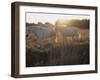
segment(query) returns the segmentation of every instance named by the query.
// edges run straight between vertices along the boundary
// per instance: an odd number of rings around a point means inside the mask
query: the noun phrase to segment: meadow
[[[42,41],[43,46],[42,47],[37,43],[36,38],[34,34],[31,34],[31,36],[28,40],[27,38],[26,45],[26,67],[45,66],[54,66],[59,65],[57,66],[64,65],[76,65],[85,64],[89,64],[89,29],[82,29],[80,30],[81,38],[79,39],[72,39],[64,37],[60,34],[58,32],[58,36],[57,34],[56,37],[58,40],[56,40],[56,42],[52,44],[51,42],[53,42],[52,39],[47,38],[47,39]]]

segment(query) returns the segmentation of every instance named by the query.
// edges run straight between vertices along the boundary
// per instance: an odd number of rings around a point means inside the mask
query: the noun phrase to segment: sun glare
[[[71,21],[67,20],[63,20],[62,19],[58,20],[55,22],[55,24],[58,28],[59,27],[67,27],[67,24]]]

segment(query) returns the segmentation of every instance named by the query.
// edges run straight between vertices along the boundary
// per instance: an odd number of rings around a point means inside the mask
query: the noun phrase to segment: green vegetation
[[[26,54],[26,64],[27,62],[26,66],[28,67],[39,66],[48,66],[63,65],[72,65],[85,64],[89,64],[89,44],[87,43],[83,43],[85,44],[79,44],[75,45],[77,44],[72,45],[74,44],[68,45],[64,45],[58,46],[49,50],[50,51],[44,51],[42,52],[36,51],[32,49],[26,48],[27,53]]]
[[[48,66],[65,65],[72,65],[85,64],[89,64],[89,20],[86,19],[82,20],[76,20],[78,19],[74,20],[65,21],[63,24],[67,26],[74,26],[80,28],[80,30],[81,38],[79,39],[74,39],[70,38],[62,37],[63,36],[58,34],[58,37],[56,33],[56,38],[54,39],[58,38],[58,42],[56,42],[52,43],[53,39],[46,38],[48,39],[41,41],[41,43],[38,43],[36,35],[35,36],[33,32],[31,35],[29,33],[27,37],[26,35],[26,67],[44,66]],[[49,25],[53,25],[55,29],[56,28],[58,24],[59,26],[59,21],[58,23],[56,20],[55,25],[51,24],[52,23],[47,22],[44,24],[40,22],[39,21],[36,25],[36,23],[26,23],[26,27],[31,26],[35,27],[33,26],[47,27]]]

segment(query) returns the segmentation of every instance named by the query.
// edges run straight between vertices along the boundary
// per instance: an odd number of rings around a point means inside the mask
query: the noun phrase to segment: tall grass
[[[59,41],[58,42],[53,44],[53,45],[47,42],[43,42],[46,44],[42,47],[38,47],[37,45],[38,45],[34,40],[32,41],[28,41],[28,40],[27,38],[28,43],[27,41],[26,54],[26,67],[41,66],[49,66],[64,65],[72,65],[85,64],[89,64],[89,30],[81,30],[81,38],[77,40],[72,39],[71,41],[69,38],[69,40],[66,38],[62,38],[61,35],[58,35],[59,38],[58,39]],[[31,47],[28,46],[31,45]],[[56,46],[53,46],[54,45]]]

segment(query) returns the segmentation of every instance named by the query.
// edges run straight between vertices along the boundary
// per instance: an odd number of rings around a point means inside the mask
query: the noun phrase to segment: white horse
[[[55,39],[55,35],[56,35],[54,30],[53,27],[54,26],[48,26],[44,27],[36,26],[32,27],[34,26],[28,26],[26,30],[26,32],[29,36],[31,34],[29,33],[34,33],[36,36],[37,41],[41,46],[45,43],[47,42],[42,42],[45,40],[49,38],[49,42],[50,40],[53,45],[55,43],[53,43]]]
[[[68,27],[62,27],[57,30],[62,34],[64,40],[67,39],[67,41],[79,40],[81,38],[80,29],[76,27],[72,26],[73,27],[70,26]]]

